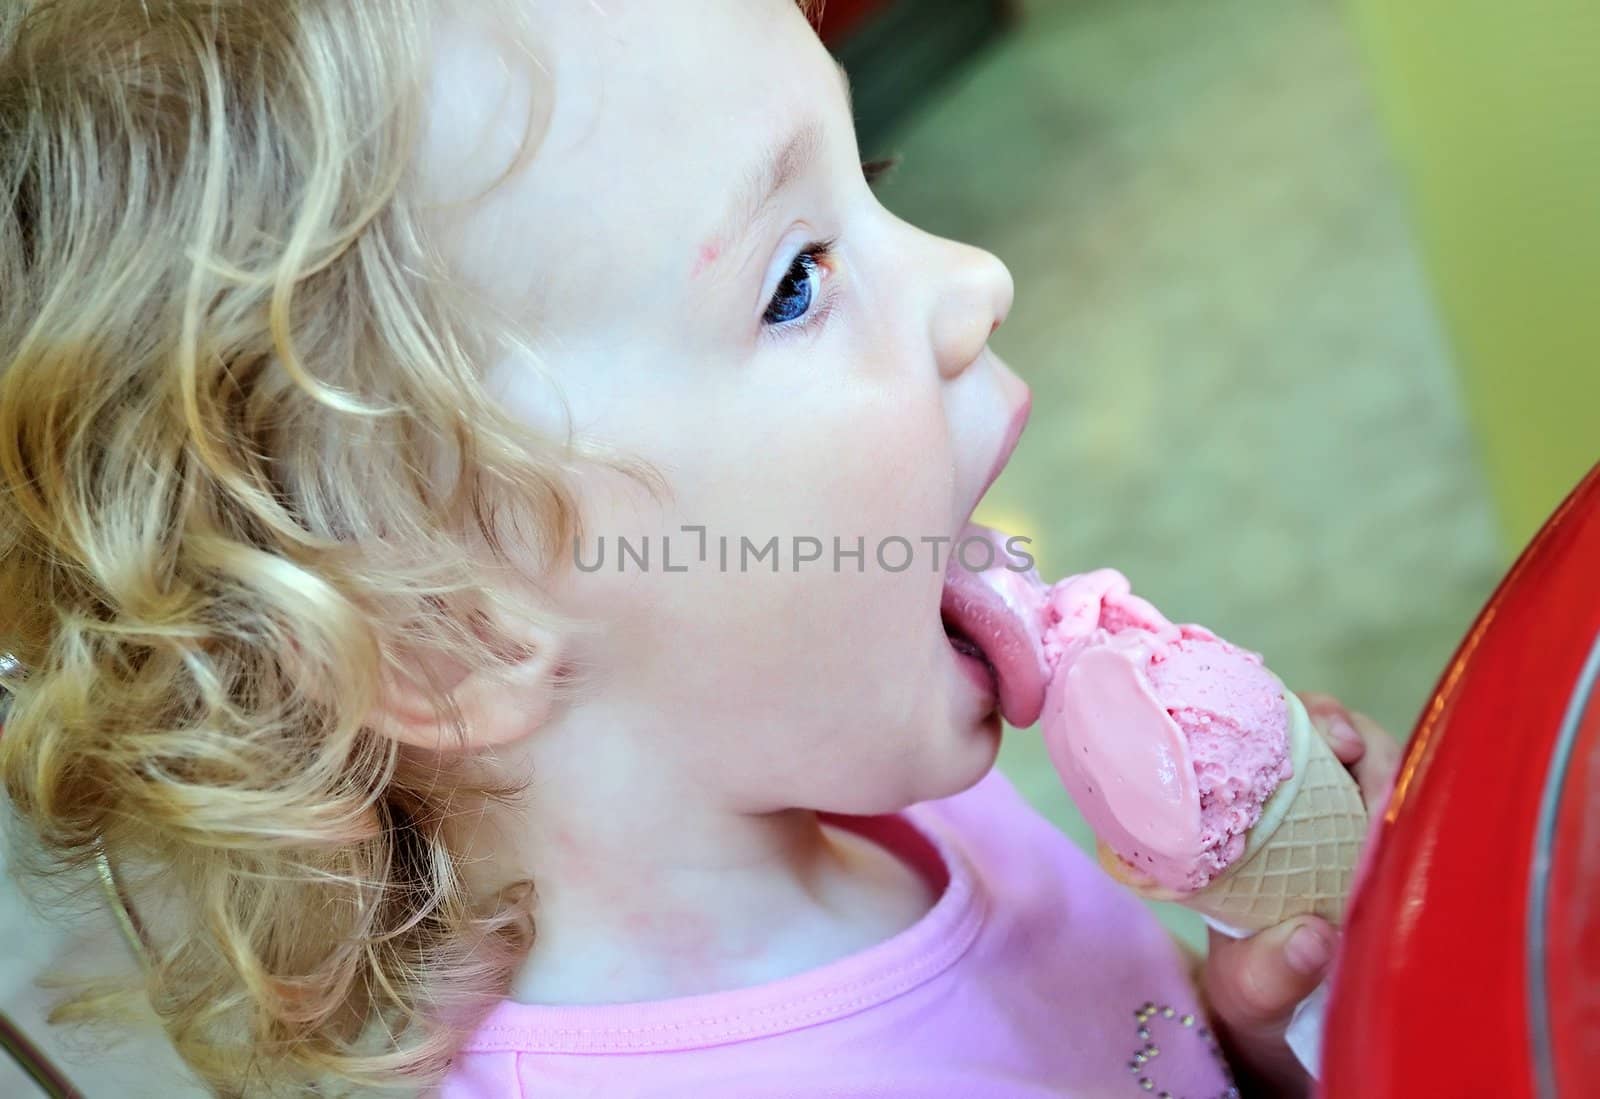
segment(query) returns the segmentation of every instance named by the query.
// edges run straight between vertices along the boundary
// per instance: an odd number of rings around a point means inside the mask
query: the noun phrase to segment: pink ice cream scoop
[[[1133,595],[1128,580],[1113,569],[1090,572],[1046,586],[1033,571],[990,569],[971,574],[952,565],[945,591],[945,617],[984,652],[995,670],[1003,714],[1011,724],[1024,727],[1039,719],[1050,756],[1075,802],[1099,839],[1142,876],[1177,894],[1199,890],[1239,858],[1268,798],[1293,774],[1284,688],[1257,655],[1232,646],[1201,626],[1175,626],[1149,603]],[[967,533],[1000,542],[999,533],[972,526]]]
[[[1065,579],[1049,589],[1043,645],[1053,671],[1042,710],[1041,726],[1049,754],[1072,797],[1099,839],[1128,863],[1167,889],[1182,893],[1201,889],[1239,858],[1268,798],[1292,775],[1285,690],[1256,654],[1239,649],[1200,626],[1172,624],[1148,603],[1132,594],[1127,579],[1111,569]]]

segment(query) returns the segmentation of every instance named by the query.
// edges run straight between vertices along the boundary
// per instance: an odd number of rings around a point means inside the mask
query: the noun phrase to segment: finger
[[[1349,766],[1359,761],[1366,752],[1366,744],[1355,723],[1352,713],[1333,696],[1316,692],[1299,694],[1314,726],[1329,744],[1340,761]]]
[[[1366,745],[1365,755],[1352,770],[1370,813],[1380,812],[1386,802],[1403,754],[1403,745],[1367,714],[1354,712],[1352,718]]]
[[[1214,935],[1204,977],[1206,998],[1217,1014],[1235,1033],[1269,1033],[1285,1028],[1296,1006],[1317,987],[1326,974],[1337,943],[1336,933],[1323,919],[1304,917],[1278,925],[1242,941]]]

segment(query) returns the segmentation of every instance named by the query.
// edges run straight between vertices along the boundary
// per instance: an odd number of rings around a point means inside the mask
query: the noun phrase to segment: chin
[[[807,803],[826,812],[865,816],[885,815],[899,812],[915,804],[947,798],[971,788],[993,768],[1000,746],[1001,722],[997,713],[984,718],[952,722],[927,721],[921,729],[937,729],[937,735],[922,737],[882,758],[860,761],[854,776],[876,775],[885,781],[850,786],[848,794],[842,797],[840,783],[833,784],[834,796]]]
[[[998,755],[1003,724],[998,713],[991,713],[981,718],[961,723],[961,727],[951,729],[949,739],[939,748],[937,762],[930,751],[929,766],[922,772],[914,801],[930,801],[952,796],[971,788],[993,769]]]

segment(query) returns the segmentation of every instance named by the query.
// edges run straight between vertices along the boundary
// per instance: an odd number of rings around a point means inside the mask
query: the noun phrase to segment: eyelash
[[[808,311],[798,319],[775,322],[765,322],[764,326],[769,332],[784,336],[801,335],[826,322],[834,306],[835,293],[830,281],[821,287],[811,302]],[[799,249],[786,270],[785,280],[802,258],[809,257],[816,266],[829,271],[835,259],[834,250],[838,239],[834,237],[810,242]],[[767,307],[769,312],[779,292],[775,290],[774,295]]]
[[[862,174],[869,186],[874,186],[888,176],[901,162],[901,158],[898,154],[863,162],[861,166]]]
[[[825,322],[832,312],[835,296],[830,288],[824,288],[819,301],[800,319],[766,324],[768,330],[785,335],[801,334]],[[810,257],[815,265],[826,268],[832,263],[837,237],[810,242],[797,252],[785,273],[785,277],[803,257]],[[862,175],[869,187],[879,183],[900,164],[901,158],[897,155],[861,162]],[[768,311],[772,304],[769,300]]]

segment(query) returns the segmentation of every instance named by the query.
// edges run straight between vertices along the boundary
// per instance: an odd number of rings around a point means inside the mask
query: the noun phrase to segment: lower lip
[[[995,675],[988,663],[978,657],[960,652],[952,646],[951,651],[966,678],[971,682],[981,697],[993,704],[998,702],[998,693]]]

